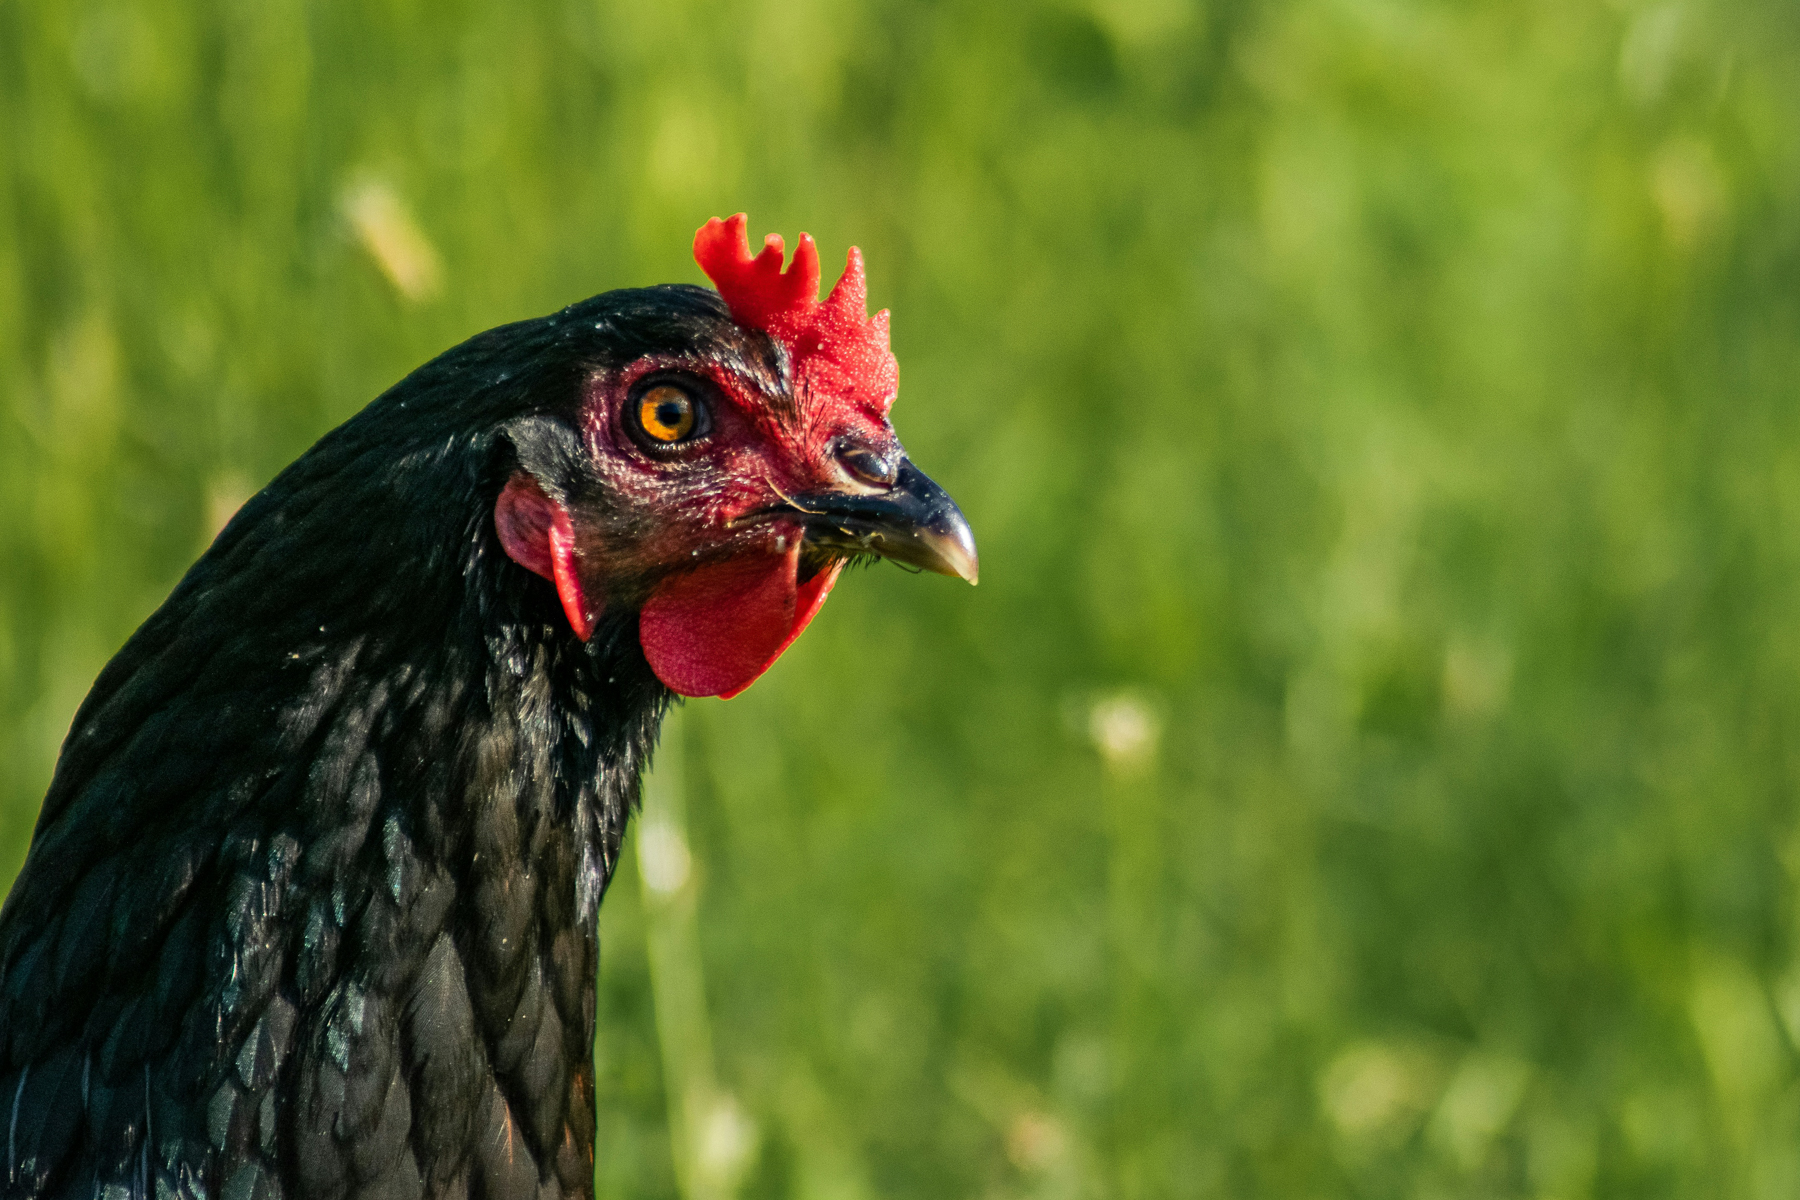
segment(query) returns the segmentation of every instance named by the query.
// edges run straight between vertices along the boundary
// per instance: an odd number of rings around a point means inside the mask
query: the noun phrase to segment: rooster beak
[[[821,549],[846,554],[874,554],[901,563],[978,583],[978,556],[972,532],[959,507],[941,487],[903,458],[891,486],[884,491],[866,494],[831,491],[812,492],[788,498],[792,512],[804,525],[806,542]]]

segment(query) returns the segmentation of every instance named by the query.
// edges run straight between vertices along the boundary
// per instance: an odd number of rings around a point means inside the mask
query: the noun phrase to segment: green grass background
[[[755,1130],[740,1189],[751,1197],[1785,1197],[1800,1194],[1800,735],[1800,11],[1788,0],[1076,0],[1044,5],[876,0],[438,2],[0,0],[0,880],[16,869],[68,719],[100,666],[171,587],[231,505],[409,369],[469,334],[616,286],[700,279],[688,246],[702,220],[748,209],[754,232],[815,233],[830,264],[859,243],[904,371],[896,422],[916,459],[960,499],[981,540],[981,587],[880,569],[847,578],[805,638],[744,698],[687,707],[681,759],[716,1076]],[[603,1197],[671,1197],[677,1189],[636,858],[629,855],[604,909],[598,1178]],[[412,299],[388,278],[352,218],[372,187],[429,246]],[[1137,751],[1108,758],[1094,734],[1137,728]]]

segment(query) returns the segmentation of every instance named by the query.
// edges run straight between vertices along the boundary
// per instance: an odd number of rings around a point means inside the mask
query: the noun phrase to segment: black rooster
[[[546,317],[486,332],[428,363],[327,436],[251,501],[103,672],[75,718],[20,875],[0,916],[0,1194],[10,1197],[191,1197],[195,1200],[576,1196],[592,1193],[596,915],[660,720],[673,695],[731,695],[749,685],[806,626],[846,559],[873,554],[975,580],[975,545],[955,504],[907,461],[886,417],[898,382],[883,313],[868,319],[858,253],[825,303],[819,303],[817,251],[804,235],[786,274],[779,238],[751,258],[742,215],[701,229],[695,253],[720,292],[682,285],[610,292]]]

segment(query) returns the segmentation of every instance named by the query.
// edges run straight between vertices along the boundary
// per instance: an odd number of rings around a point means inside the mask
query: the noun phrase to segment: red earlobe
[[[580,574],[572,521],[564,507],[549,497],[528,473],[520,471],[511,476],[495,504],[495,527],[503,548],[513,561],[552,582],[574,633],[585,642],[590,638],[597,613],[596,606],[590,606]]]

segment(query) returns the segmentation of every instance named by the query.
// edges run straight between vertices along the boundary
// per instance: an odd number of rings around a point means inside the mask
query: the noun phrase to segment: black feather
[[[219,1200],[591,1195],[596,912],[669,694],[645,665],[630,608],[610,607],[585,645],[572,637],[549,585],[507,559],[492,528],[495,496],[520,464],[566,498],[594,500],[580,467],[576,415],[585,378],[655,352],[753,360],[768,349],[732,323],[712,292],[676,287],[606,294],[546,318],[485,333],[429,363],[323,439],[243,508],[160,608],[105,668],[74,720],[24,866],[0,919],[0,1196],[183,1196]]]

